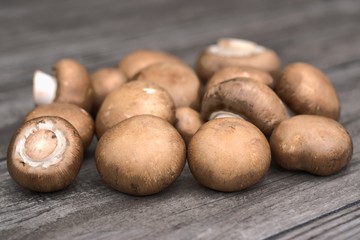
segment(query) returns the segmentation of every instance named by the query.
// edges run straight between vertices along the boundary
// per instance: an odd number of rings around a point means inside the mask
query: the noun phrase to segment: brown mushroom
[[[325,176],[333,174],[341,170],[351,160],[353,152],[353,146],[351,137],[344,127],[333,119],[320,116],[310,115],[298,115],[282,122],[278,126],[273,132],[270,141],[273,159],[283,168],[291,170],[302,170],[317,175]]]
[[[205,94],[202,103],[202,115],[205,120],[212,119],[214,114],[218,111],[228,111],[239,115],[246,120],[252,123],[256,126],[268,137],[270,137],[272,131],[280,122],[288,118],[288,117],[285,107],[277,95],[266,85],[246,78],[237,78],[223,82],[222,82],[210,88]]]
[[[154,64],[140,71],[134,78],[134,80],[140,80],[144,81],[153,82],[157,84],[164,89],[170,94],[174,101],[175,107],[191,107],[195,109],[199,109],[199,100],[200,82],[193,70],[183,64],[180,64],[172,62],[165,62]]]
[[[122,192],[134,195],[150,195],[161,191],[174,182],[181,173],[185,163],[186,152],[184,142],[179,134],[173,126],[166,121],[158,117],[149,115],[141,115],[128,118],[107,131],[98,142],[95,155],[96,165],[99,173],[104,181],[112,187]]]
[[[53,102],[68,103],[74,104],[84,109],[89,112],[91,109],[93,101],[93,90],[86,70],[78,61],[71,59],[63,59],[54,64],[54,77],[40,71],[35,72],[33,80],[33,89],[34,101],[36,105],[41,105]]]
[[[216,72],[215,73],[209,80],[206,85],[206,87],[205,91],[215,85],[224,81],[236,78],[248,78],[261,83],[265,84],[269,87],[273,89],[275,84],[275,82],[271,75],[267,72],[262,70],[251,67],[239,66],[228,66],[230,67],[225,67]]]
[[[80,136],[83,143],[83,147],[85,151],[90,144],[93,138],[94,132],[94,122],[91,116],[83,109],[73,104],[63,103],[51,103],[44,105],[38,106],[25,116],[25,122],[30,120],[36,118],[44,116],[55,116],[63,118],[73,125],[78,132]]]
[[[219,40],[216,44],[208,46],[201,54],[198,59],[196,65],[196,71],[202,81],[206,82],[214,73],[224,67],[231,66],[245,66],[257,68],[269,72],[273,72],[278,70],[280,66],[280,62],[279,58],[275,52],[269,49],[259,45],[253,42],[241,39],[224,38]]]
[[[255,184],[262,179],[270,166],[271,158],[270,148],[266,138],[256,126],[242,119],[236,118],[221,118],[212,120],[206,123],[195,133],[188,146],[188,150],[187,154],[189,166],[192,174],[198,182],[207,187],[219,191],[230,192],[242,190]]]
[[[331,82],[319,69],[309,64],[298,62],[286,66],[276,84],[276,92],[285,103],[297,114],[311,114],[323,116],[338,120],[340,115],[340,103],[336,91]]]
[[[127,80],[123,73],[117,68],[112,68],[108,67],[106,68],[102,68],[93,73],[90,77],[94,94],[94,102],[93,111],[95,116],[97,114],[96,113],[100,107],[105,98],[109,93],[118,88],[126,82]]]
[[[203,123],[203,121],[199,113],[193,109],[188,107],[182,107],[176,109],[176,117],[175,126],[178,131],[183,138],[186,144],[188,144],[190,140],[195,133],[201,126]]]
[[[128,54],[119,62],[119,66],[120,70],[124,73],[127,79],[131,79],[139,72],[143,69],[151,65],[162,62],[174,62],[182,65],[182,61],[176,57],[168,53],[162,52],[163,51],[151,50],[138,50]]]
[[[151,114],[163,118],[173,125],[175,118],[175,109],[173,101],[170,95],[165,90],[154,83],[139,81],[134,81],[125,84],[108,95],[105,99],[98,112],[95,123],[97,137],[100,138],[104,133],[107,130],[118,123],[128,118],[136,115]]]
[[[83,150],[81,138],[75,128],[63,118],[46,116],[33,119],[24,123],[17,131],[9,144],[7,160],[7,166],[11,177],[21,186],[34,191],[43,192],[50,192],[60,190],[68,186],[75,178],[79,172],[83,157]]]

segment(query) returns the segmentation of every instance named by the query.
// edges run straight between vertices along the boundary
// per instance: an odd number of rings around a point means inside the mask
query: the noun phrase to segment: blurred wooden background
[[[177,1],[155,0],[109,0],[97,1],[93,0],[35,1],[1,0],[0,5],[0,239],[267,239],[360,239],[360,103],[360,2],[356,0],[307,0],[275,0],[263,1],[243,0],[201,1],[189,0]],[[62,191],[50,194],[32,193],[17,186],[8,174],[6,166],[6,151],[10,138],[21,122],[24,115],[33,108],[31,80],[34,70],[39,69],[49,72],[56,61],[64,57],[75,57],[91,71],[104,66],[115,66],[120,58],[130,51],[141,48],[159,49],[171,52],[192,66],[200,50],[220,37],[237,37],[252,40],[276,50],[283,60],[283,65],[296,61],[304,61],[318,66],[328,75],[338,91],[342,104],[341,121],[352,135],[355,148],[353,158],[347,168],[332,177],[317,177],[304,173],[283,171],[274,165],[261,183],[244,191],[226,194],[206,189],[197,184],[186,167],[180,178],[168,190],[156,195],[142,198],[129,196],[115,191],[104,185],[96,171],[93,157],[95,141],[88,152],[79,176],[70,187]]]

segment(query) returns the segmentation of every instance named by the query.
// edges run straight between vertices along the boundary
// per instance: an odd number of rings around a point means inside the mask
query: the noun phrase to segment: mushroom
[[[155,50],[138,50],[128,54],[119,62],[119,66],[120,70],[124,73],[127,79],[131,79],[139,72],[143,69],[151,65],[162,62],[174,62],[179,64],[183,64],[181,60],[174,56],[164,52]]]
[[[199,109],[199,100],[200,82],[193,70],[183,64],[180,64],[172,62],[164,62],[160,63],[154,64],[140,71],[134,78],[134,80],[140,80],[144,81],[153,82],[157,84],[164,89],[170,94],[174,101],[175,107],[191,107],[195,109]]]
[[[164,89],[153,83],[141,81],[134,81],[125,84],[108,95],[105,99],[98,112],[95,123],[97,137],[100,138],[104,133],[104,132],[118,123],[128,118],[136,115],[149,114],[157,116],[162,118],[173,124],[175,120],[175,109],[173,101],[171,97]]]
[[[203,123],[203,121],[199,113],[193,109],[188,107],[182,107],[176,109],[176,117],[175,126],[178,131],[183,138],[186,144],[188,144],[190,140],[195,133],[201,126]]]
[[[24,123],[17,131],[13,137],[9,145],[7,159],[7,166],[11,177],[21,186],[33,191],[44,192],[50,192],[63,189],[69,185],[75,178],[79,172],[83,157],[83,150],[81,138],[75,128],[69,122],[62,118],[46,116],[33,119]]]
[[[93,73],[90,77],[94,94],[94,102],[93,111],[95,116],[97,114],[96,113],[100,107],[105,98],[109,93],[118,88],[126,82],[127,80],[123,73],[117,68],[112,68],[108,67],[106,68],[102,68]]]
[[[223,38],[218,40],[217,44],[208,46],[201,54],[198,59],[196,65],[196,71],[202,81],[206,82],[214,73],[224,67],[231,66],[245,66],[257,68],[269,72],[276,72],[280,66],[280,59],[274,51],[250,41],[241,39],[227,38]]]
[[[225,81],[211,87],[205,94],[202,103],[202,115],[205,120],[213,118],[217,113],[217,111],[228,111],[238,115],[252,123],[256,126],[268,137],[270,137],[272,131],[280,122],[288,118],[288,117],[285,107],[277,95],[266,85],[246,78],[237,78]]]
[[[106,132],[99,141],[96,149],[95,156],[97,170],[104,181],[113,188],[124,193],[141,196],[154,194],[161,191],[174,182],[181,173],[185,163],[186,152],[184,141],[174,127],[166,121],[158,117],[150,115],[142,115],[129,118],[121,122]]]
[[[33,85],[33,95],[35,104],[38,105],[48,104],[53,102],[68,103],[74,104],[90,112],[93,100],[93,90],[86,70],[78,61],[71,59],[63,59],[54,64],[54,77],[38,70],[34,72]]]
[[[192,174],[199,183],[209,188],[220,191],[229,192],[238,191],[249,187],[260,181],[264,176],[269,168],[271,160],[271,154],[269,145],[267,140],[260,130],[252,124],[242,119],[236,118],[221,118],[211,120],[200,127],[191,140],[188,146],[187,156],[190,169]]]
[[[283,168],[291,170],[302,170],[316,175],[325,176],[333,174],[341,170],[351,160],[353,152],[353,145],[351,137],[344,127],[339,123],[332,119],[320,116],[312,115],[298,115],[280,123],[273,133],[270,139],[270,143],[273,159]]]
[[[274,88],[275,82],[271,75],[267,72],[262,70],[251,67],[239,66],[228,66],[230,67],[225,67],[216,72],[215,73],[209,80],[206,85],[206,87],[205,91],[215,85],[224,81],[236,78],[248,78],[261,83],[265,84],[272,89]]]
[[[94,133],[94,122],[91,116],[83,109],[73,104],[63,103],[59,103],[55,102],[57,103],[52,103],[44,105],[38,106],[25,116],[25,122],[30,120],[36,118],[44,116],[55,116],[63,118],[73,125],[78,132],[81,138],[83,145],[83,149],[86,150],[90,144],[92,140]]]
[[[323,116],[338,120],[340,113],[340,103],[336,91],[331,82],[319,69],[309,64],[298,62],[286,66],[276,84],[276,91],[280,98],[297,114],[311,114]]]

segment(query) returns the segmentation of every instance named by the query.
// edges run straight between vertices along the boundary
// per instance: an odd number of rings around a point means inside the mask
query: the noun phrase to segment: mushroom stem
[[[228,56],[248,56],[260,53],[264,51],[265,49],[264,47],[259,45],[254,42],[246,40],[241,39],[225,38],[221,38],[223,39],[219,39],[216,45],[211,45],[209,48],[210,52],[221,55]]]
[[[53,102],[56,96],[57,86],[58,86],[56,78],[50,75],[39,70],[38,70],[34,72],[33,83],[33,95],[34,101],[36,105],[41,105],[48,104]]]
[[[215,112],[214,112],[210,115],[209,120],[211,120],[221,118],[238,118],[246,120],[246,117],[240,114],[236,114],[231,112],[223,111],[217,111]]]

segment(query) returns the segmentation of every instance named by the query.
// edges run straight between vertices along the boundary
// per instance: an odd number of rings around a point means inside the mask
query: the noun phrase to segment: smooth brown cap
[[[215,85],[224,81],[236,78],[248,78],[253,80],[264,84],[273,89],[275,85],[275,82],[273,78],[268,72],[258,69],[252,67],[236,66],[232,66],[228,67],[225,67],[216,72],[215,73],[209,80],[206,85],[206,87],[205,91]]]
[[[58,83],[56,96],[54,102],[67,103],[74,104],[84,109],[90,113],[93,101],[93,92],[90,80],[87,71],[80,63],[75,60],[71,59],[62,59],[55,64],[53,68],[55,77]]]
[[[120,70],[124,73],[127,79],[131,79],[139,72],[143,69],[151,65],[162,62],[173,62],[177,63],[182,64],[182,61],[176,57],[168,53],[156,50],[139,50],[128,53],[119,63]]]
[[[97,170],[104,181],[112,187],[122,192],[134,195],[149,195],[154,194],[163,190],[173,183],[181,173],[185,163],[186,151],[184,142],[179,134],[173,126],[161,118],[149,115],[141,115],[128,118],[107,131],[102,137],[98,143],[96,150],[95,157]]]
[[[266,138],[256,126],[244,120],[236,118],[222,118],[212,120],[206,123],[198,130],[189,143],[187,153],[189,166],[192,174],[198,182],[207,187],[219,191],[230,192],[242,190],[255,184],[263,178],[269,168],[271,160],[271,154],[269,145]]]
[[[50,192],[63,189],[69,185],[76,177],[80,169],[83,158],[83,147],[81,139],[77,131],[69,122],[62,118],[56,117],[52,117],[47,116],[33,119],[24,123],[17,131],[13,137],[9,145],[7,159],[7,166],[10,176],[21,186],[33,191],[44,192]]]
[[[199,56],[196,65],[196,71],[199,77],[203,82],[207,82],[210,77],[217,71],[225,67],[232,66],[245,66],[252,67],[269,72],[277,71],[280,67],[280,60],[277,54],[273,50],[260,46],[255,43],[244,40],[236,39],[220,39],[216,45],[212,45],[206,48]],[[237,41],[244,42],[245,47],[238,47],[236,43]],[[242,53],[242,48],[244,48],[244,53]]]
[[[134,78],[134,80],[139,80],[144,81],[153,82],[157,84],[163,88],[170,94],[174,101],[175,107],[191,107],[195,109],[199,109],[199,102],[200,82],[193,70],[183,64],[180,64],[172,62],[160,63],[154,64],[140,71]]]
[[[73,125],[78,132],[80,136],[84,146],[84,150],[86,150],[90,144],[93,138],[95,126],[94,121],[90,115],[83,109],[73,104],[63,103],[52,103],[50,104],[42,105],[35,108],[30,112],[26,115],[24,121],[28,121],[32,119],[44,116],[55,116],[63,118]]]
[[[205,93],[202,104],[202,115],[204,119],[208,119],[212,113],[219,111],[229,111],[240,115],[255,125],[268,137],[270,136],[274,128],[282,121],[288,118],[288,117],[285,107],[277,95],[270,88],[265,85],[246,78],[238,78],[229,80],[213,86]]]
[[[109,93],[118,88],[126,82],[127,80],[124,74],[117,68],[113,68],[107,67],[109,68],[102,68],[94,72],[90,77],[94,94],[94,101],[93,112],[97,112],[105,98]]]
[[[280,123],[271,136],[270,142],[273,158],[281,167],[291,170],[302,170],[314,174],[324,176],[334,174],[340,170],[351,160],[353,152],[353,145],[351,137],[344,127],[333,119],[320,116],[310,115],[298,115]]]
[[[178,131],[183,138],[186,144],[188,144],[190,140],[195,133],[201,126],[203,123],[200,113],[199,113],[193,109],[188,107],[182,107],[176,109],[176,117],[175,126]]]
[[[310,114],[323,116],[338,120],[340,115],[340,102],[335,89],[329,79],[317,68],[309,64],[298,62],[286,66],[278,80],[276,86],[276,92],[285,103],[297,114]]]
[[[170,95],[161,87],[154,83],[142,81],[134,81],[125,84],[108,95],[105,99],[98,112],[96,119],[96,134],[99,139],[104,133],[107,130],[118,123],[130,117],[138,115],[148,114],[160,117],[173,124],[175,120],[175,109],[173,101]]]

